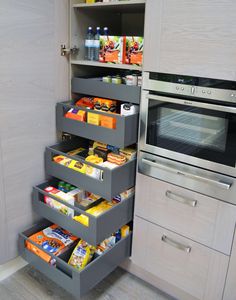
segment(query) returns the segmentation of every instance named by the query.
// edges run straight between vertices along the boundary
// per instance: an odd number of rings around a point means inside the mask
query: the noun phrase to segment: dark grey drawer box
[[[130,222],[133,218],[134,195],[116,205],[106,212],[97,217],[95,217],[78,208],[79,207],[72,206],[57,198],[51,195],[43,190],[51,184],[47,182],[33,188],[33,208],[36,213],[49,220],[59,225],[73,234],[80,237],[92,245],[96,245],[103,241],[106,238],[119,229],[124,225]],[[52,208],[44,203],[44,197],[45,195],[50,197],[63,204],[71,208],[75,211],[75,215],[85,214],[89,219],[89,225],[88,227],[74,220],[70,217]]]
[[[58,257],[50,254],[56,261],[56,266],[52,266],[30,251],[25,246],[25,242],[30,235],[37,232],[50,225],[50,223],[46,221],[42,221],[20,235],[19,246],[21,256],[29,263],[50,279],[77,297],[81,297],[85,294],[101,281],[108,275],[127,258],[131,255],[131,234],[118,242],[115,246],[93,261],[83,270],[79,271],[67,264],[72,252],[72,248],[65,253]],[[42,249],[40,246],[35,244],[38,248]]]
[[[94,111],[83,109],[87,112],[93,112],[100,115],[103,115],[117,119],[116,120],[116,128],[112,129],[83,122],[64,117],[65,113],[71,108],[76,107],[72,105],[71,106],[71,102],[64,102],[62,103],[58,103],[56,109],[56,118],[57,128],[59,131],[69,133],[78,136],[101,142],[122,148],[137,143],[138,135],[138,126],[139,114],[135,114],[130,116],[122,116],[114,114],[109,114],[102,112],[98,111]]]
[[[91,96],[100,97],[128,102],[134,103],[135,104],[139,104],[140,102],[141,87],[137,86],[128,86],[123,84],[119,84],[105,83],[101,81],[95,79],[87,78],[72,78],[72,92],[75,93],[87,95]]]
[[[47,174],[65,181],[87,191],[91,192],[100,196],[108,200],[110,200],[115,196],[134,186],[135,184],[136,160],[131,160],[122,166],[116,168],[111,170],[111,169],[106,168],[86,162],[82,159],[77,156],[68,156],[65,152],[69,151],[68,144],[63,143],[53,146],[46,148],[46,172]],[[92,166],[103,171],[103,180],[96,179],[90,176],[81,173],[54,162],[52,158],[57,155],[62,155],[82,162]],[[75,144],[74,148],[78,147]]]

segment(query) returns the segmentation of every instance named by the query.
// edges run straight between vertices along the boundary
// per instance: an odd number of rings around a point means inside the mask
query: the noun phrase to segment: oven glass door
[[[149,96],[147,100],[147,109],[146,144],[156,147],[168,150],[231,167],[235,167],[236,157],[236,108],[230,108],[218,105],[195,102],[178,99],[173,100],[168,97]]]

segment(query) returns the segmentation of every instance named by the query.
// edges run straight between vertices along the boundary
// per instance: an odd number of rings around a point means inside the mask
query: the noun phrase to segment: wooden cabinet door
[[[1,43],[0,66],[0,185],[0,264],[17,256],[17,247],[18,233],[31,224],[34,220],[31,203],[32,186],[39,183],[45,177],[44,166],[44,154],[45,146],[54,143],[56,139],[55,112],[55,103],[68,99],[69,95],[69,65],[67,59],[60,56],[60,44],[68,42],[68,4],[69,0],[32,0],[16,1],[0,0],[0,35]]]
[[[235,17],[236,13],[236,2],[233,0],[219,0],[215,1],[209,0],[178,0],[147,0],[146,23],[146,40],[150,37],[152,41],[147,41],[145,47],[144,70],[158,72],[187,75],[215,78],[230,80],[236,80],[236,62],[235,58],[236,52],[236,21]]]

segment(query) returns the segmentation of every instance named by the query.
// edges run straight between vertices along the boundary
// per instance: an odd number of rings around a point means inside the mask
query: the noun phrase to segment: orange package
[[[101,124],[99,124],[103,127],[104,127],[112,129],[116,129],[116,119],[112,117],[102,115],[101,118]]]
[[[55,224],[48,227],[46,228],[41,231],[36,233],[29,237],[29,240],[31,240],[42,247],[45,251],[45,252],[28,241],[26,241],[26,248],[40,257],[44,260],[49,263],[51,262],[51,256],[46,253],[47,252],[53,254],[57,256],[61,254],[67,250],[74,242],[78,240],[78,238],[74,236],[69,232],[59,227],[59,226]]]

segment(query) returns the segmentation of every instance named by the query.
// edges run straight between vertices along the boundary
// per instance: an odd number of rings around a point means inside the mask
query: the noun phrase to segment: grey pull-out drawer
[[[110,99],[118,100],[126,102],[130,102],[135,104],[139,104],[140,102],[141,87],[137,86],[128,86],[123,84],[119,84],[105,83],[99,80],[88,78],[73,78],[72,81],[72,92],[75,93],[93,96],[102,97]]]
[[[47,174],[65,181],[87,191],[91,192],[100,196],[108,200],[110,200],[115,196],[134,186],[135,184],[136,160],[131,160],[127,162],[127,163],[112,170],[101,166],[86,162],[81,158],[77,156],[70,156],[64,153],[70,151],[69,144],[63,143],[52,146],[46,148],[46,172]],[[80,161],[88,165],[90,165],[102,171],[103,171],[103,179],[97,179],[64,166],[54,162],[53,157],[58,155],[62,155],[75,160]],[[74,143],[74,149],[78,147]]]
[[[138,132],[138,124],[139,114],[136,114],[128,116],[123,116],[116,114],[109,114],[104,112],[96,111],[92,111],[88,109],[80,108],[82,110],[93,113],[116,119],[116,128],[112,129],[87,123],[64,117],[65,114],[72,108],[79,108],[71,104],[71,102],[64,102],[62,103],[58,103],[56,109],[56,117],[57,129],[60,131],[72,134],[78,136],[98,141],[115,146],[122,148],[133,144],[137,142]]]
[[[115,232],[124,225],[132,221],[133,215],[134,195],[116,205],[106,212],[97,217],[87,213],[77,207],[70,205],[59,199],[51,195],[43,190],[50,185],[50,182],[47,182],[33,188],[33,207],[36,213],[49,220],[59,225],[63,228],[69,231],[73,234],[85,240],[92,245],[97,245],[110,235]],[[74,220],[70,217],[54,209],[47,205],[44,201],[44,195],[52,198],[66,206],[73,209],[76,215],[82,214],[87,216],[89,221],[88,224],[90,226],[86,226]]]
[[[85,294],[113,271],[116,267],[120,265],[123,260],[130,256],[131,250],[131,234],[125,238],[121,240],[112,248],[99,257],[93,260],[86,268],[81,271],[79,271],[71,266],[67,263],[71,255],[73,248],[58,257],[50,254],[51,257],[56,260],[56,266],[52,266],[30,251],[25,247],[25,243],[28,239],[28,237],[37,232],[50,225],[50,223],[46,221],[42,221],[20,235],[19,245],[21,256],[28,262],[46,276],[75,296],[80,297]],[[34,245],[44,251],[40,246],[30,241]]]

